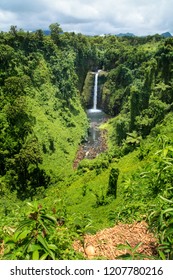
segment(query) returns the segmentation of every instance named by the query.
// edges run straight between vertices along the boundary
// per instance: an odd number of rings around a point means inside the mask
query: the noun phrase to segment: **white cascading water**
[[[100,150],[102,150],[102,146],[101,133],[99,127],[99,126],[103,121],[104,120],[106,115],[105,114],[101,109],[97,109],[98,103],[98,90],[99,72],[103,70],[98,70],[98,71],[93,73],[95,77],[94,76],[94,81],[93,100],[92,109],[87,110],[87,115],[90,123],[90,127],[88,133],[87,141],[85,144],[84,149],[86,152],[86,157],[91,158],[92,158],[93,152],[99,153]]]
[[[96,72],[95,75],[94,92],[93,101],[93,110],[97,110],[97,100],[98,86],[98,72]]]
[[[98,109],[97,108],[97,102],[98,88],[98,75],[101,70],[98,70],[95,74],[94,88],[93,101],[93,108],[88,111],[91,113],[97,113],[102,111]]]

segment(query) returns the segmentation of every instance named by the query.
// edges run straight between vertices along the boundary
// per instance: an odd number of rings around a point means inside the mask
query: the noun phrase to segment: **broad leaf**
[[[26,238],[27,236],[30,232],[30,230],[25,230],[22,232],[18,234],[20,235],[18,235],[16,240],[18,241]]]
[[[33,252],[32,256],[32,260],[39,260],[39,251],[37,250]]]

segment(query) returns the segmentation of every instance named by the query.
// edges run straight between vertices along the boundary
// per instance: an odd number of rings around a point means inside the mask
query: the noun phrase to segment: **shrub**
[[[36,202],[34,204],[28,203],[29,206],[32,210],[24,220],[20,222],[20,223],[13,235],[6,236],[5,240],[5,249],[3,259],[22,260],[40,260],[71,259],[78,259],[72,247],[72,234],[70,234],[67,228],[63,226],[64,220],[62,224],[56,216],[56,214],[50,214],[46,212],[46,209],[42,208],[43,207]]]
[[[108,187],[107,195],[113,195],[116,199],[117,191],[117,184],[119,173],[119,169],[117,168],[112,168],[110,172],[109,178],[109,182]]]

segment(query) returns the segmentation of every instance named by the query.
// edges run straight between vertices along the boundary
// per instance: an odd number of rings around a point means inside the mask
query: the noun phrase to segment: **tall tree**
[[[58,45],[60,41],[60,35],[63,31],[61,27],[60,28],[60,24],[56,23],[54,23],[49,26],[51,38],[54,42]]]

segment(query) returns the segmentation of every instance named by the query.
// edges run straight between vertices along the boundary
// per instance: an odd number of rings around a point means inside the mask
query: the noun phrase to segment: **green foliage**
[[[118,250],[127,250],[127,253],[125,254],[123,254],[117,257],[117,259],[128,260],[140,260],[149,259],[153,259],[153,258],[139,252],[139,249],[142,244],[142,242],[138,243],[137,245],[133,247],[126,241],[126,244],[119,244],[117,247]]]
[[[135,128],[135,121],[136,115],[137,117],[140,113],[140,108],[141,110],[140,106],[141,100],[140,93],[139,89],[134,86],[132,86],[130,90],[130,95],[131,93],[130,98],[130,131],[134,130]]]
[[[172,83],[172,64],[171,60],[172,54],[172,40],[163,42],[161,38],[159,43],[159,38],[148,38],[142,42],[138,37],[132,43],[130,38],[122,39],[121,43],[116,40],[116,45],[110,49],[108,48],[111,38],[109,37],[104,39],[104,43],[107,48],[105,52],[106,59],[105,64],[109,72],[106,78],[105,86],[103,88],[103,107],[106,112],[112,115],[118,115],[116,126],[112,136],[118,145],[122,145],[122,140],[126,139],[126,133],[136,131],[138,135],[145,137],[149,134],[151,130],[158,122],[162,121],[165,115],[173,107],[165,105],[172,103],[172,91],[170,86]],[[120,117],[121,119],[121,123],[119,123]]]
[[[115,124],[115,130],[114,134],[115,133],[112,137],[116,137],[116,141],[118,145],[121,145],[123,141],[126,137],[128,130],[129,125],[127,119],[123,116],[119,115],[116,119]]]
[[[87,74],[83,88],[81,99],[82,102],[84,107],[87,108],[91,108],[93,104],[93,102],[91,93],[93,90],[94,78],[94,74],[93,74],[90,72],[87,73]]]
[[[50,37],[44,36],[43,32],[39,30],[35,33],[26,33],[13,26],[9,33],[5,33],[1,34],[2,42],[6,41],[6,45],[0,41],[1,53],[1,60],[6,62],[1,64],[0,78],[1,88],[0,94],[1,108],[0,117],[1,123],[0,128],[1,132],[0,141],[0,175],[4,177],[7,186],[12,190],[17,190],[19,195],[23,200],[27,197],[33,197],[37,192],[37,188],[42,187],[47,187],[49,184],[63,178],[65,173],[71,173],[73,162],[78,145],[85,133],[88,125],[86,116],[80,104],[80,97],[77,90],[77,75],[75,70],[76,56],[74,51],[66,46],[60,50],[54,42],[56,38],[60,39],[61,34],[61,30],[58,24],[51,25],[52,33]],[[67,164],[69,168],[63,170]],[[51,36],[57,37],[51,40]]]
[[[66,228],[59,224],[56,215],[51,215],[46,213],[46,210],[36,203],[32,204],[28,203],[29,206],[32,210],[19,225],[12,236],[6,237],[5,242],[5,247],[4,258],[7,259],[43,260],[47,259],[48,260],[63,259],[76,258],[72,248],[70,250],[71,240],[72,236],[70,236]]]
[[[117,168],[112,168],[110,172],[109,178],[109,182],[108,187],[107,195],[113,195],[116,199],[117,193],[117,184],[119,173],[119,169]]]
[[[58,23],[54,23],[53,25],[52,23],[49,27],[51,32],[51,37],[53,41],[57,44],[59,43],[60,37],[60,32],[61,34],[63,30],[62,29]]]
[[[123,65],[119,65],[115,70],[111,70],[109,76],[110,79],[113,80],[117,87],[125,87],[132,83],[132,78],[133,78],[131,73],[130,69],[129,69]]]
[[[103,170],[108,168],[109,164],[109,163],[108,159],[104,158],[103,159],[100,155],[100,157],[96,158],[91,161],[92,160],[85,159],[83,160],[79,163],[78,168],[79,174],[82,170],[82,172],[86,172],[90,170],[95,170],[96,172],[96,174],[100,174]]]
[[[140,144],[140,143],[142,139],[142,137],[138,135],[136,131],[134,131],[130,133],[127,133],[126,138],[123,142],[122,149],[122,153],[125,154],[126,154],[132,151],[141,145]]]
[[[158,234],[160,243],[158,249],[158,253],[160,257],[162,260],[166,260],[173,259],[173,241],[172,243],[173,235],[173,231],[172,227],[173,221],[173,206],[172,208],[173,201],[161,196],[160,197],[160,208],[156,208],[153,212],[152,211],[149,217],[150,222],[157,224]]]
[[[110,35],[89,37],[79,34],[63,32],[59,23],[50,25],[51,36],[45,36],[41,30],[31,33],[18,30],[16,26],[12,26],[9,32],[0,34],[0,192],[0,211],[1,240],[5,240],[5,259],[74,259],[78,257],[71,247],[73,237],[79,237],[84,240],[84,233],[90,233],[120,221],[129,222],[146,219],[156,232],[160,243],[158,252],[161,259],[172,259],[172,174],[173,143],[172,122],[172,86],[173,82],[172,69],[173,39],[164,39],[159,36],[150,36],[142,38],[119,38]],[[100,74],[99,85],[102,96],[100,103],[105,112],[115,117],[107,123],[110,150],[93,160],[84,160],[80,162],[76,174],[73,169],[73,163],[79,143],[86,134],[88,122],[84,109],[89,106],[93,79],[91,72],[97,69],[104,69]],[[20,200],[34,200],[36,198],[39,202],[31,205],[32,210],[25,216],[26,208]],[[133,259],[138,258],[137,247],[131,249],[127,243],[126,248],[131,251],[126,257]],[[57,204],[59,200],[63,201],[63,205]],[[53,209],[48,211],[48,207]]]
[[[94,195],[96,199],[95,205],[94,203],[93,207],[97,208],[101,206],[104,206],[111,202],[111,200],[108,196],[107,193],[106,193],[104,188],[102,188],[100,192],[93,192]],[[115,189],[113,194],[115,195]]]

